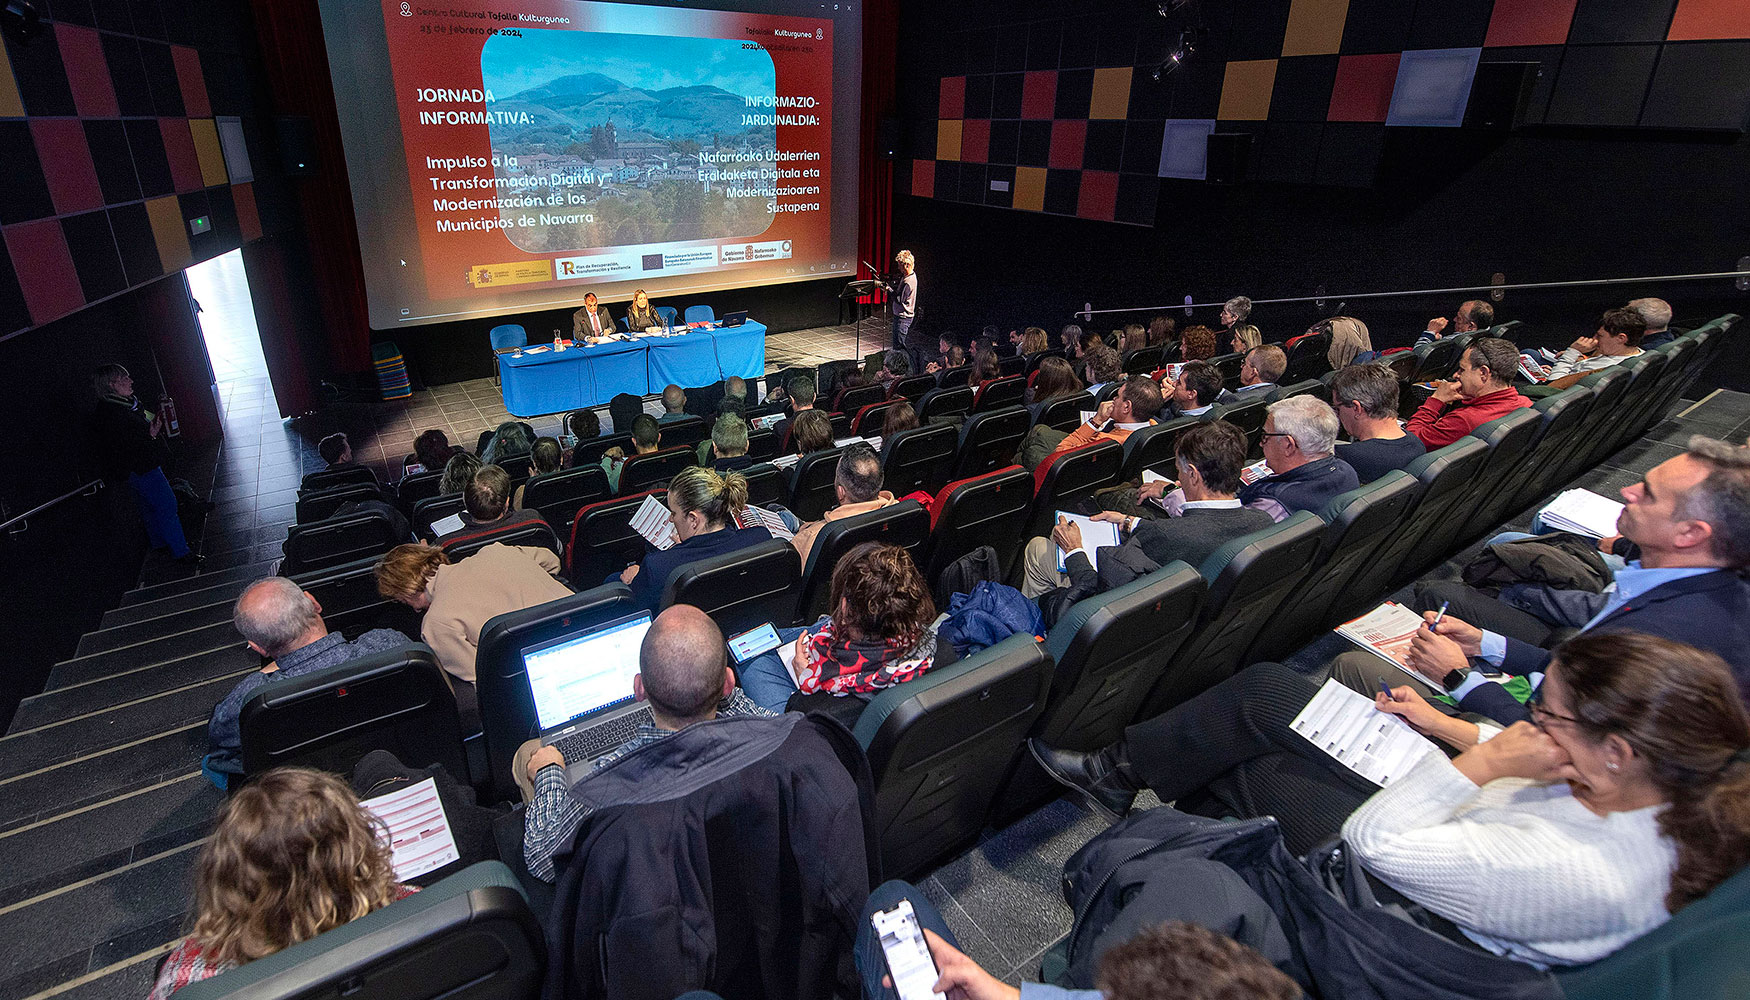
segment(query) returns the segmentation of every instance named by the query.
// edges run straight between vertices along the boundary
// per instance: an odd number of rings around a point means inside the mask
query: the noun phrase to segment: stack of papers
[[[1266,460],[1260,460],[1245,467],[1241,472],[1241,480],[1243,485],[1250,485],[1272,474]]]
[[[1087,552],[1094,567],[1098,569],[1098,548],[1102,546],[1115,546],[1120,544],[1118,526],[1112,522],[1095,521],[1088,517],[1058,510],[1057,517],[1068,521],[1080,529],[1082,540],[1082,550]],[[1060,571],[1064,570],[1067,553],[1058,549],[1057,567]]]
[[[744,528],[757,525],[766,527],[773,537],[785,540],[793,539],[794,534],[778,514],[760,507],[749,505],[736,518],[738,526]]]
[[[441,536],[452,532],[461,530],[465,525],[461,514],[457,513],[431,523],[431,530],[435,536]]]
[[[787,455],[781,455],[771,460],[771,464],[780,468],[791,468],[795,466],[800,462],[801,454],[789,454]]]
[[[1618,518],[1625,505],[1584,489],[1570,489],[1560,494],[1540,512],[1540,520],[1547,527],[1601,538],[1616,534]]]
[[[1407,665],[1407,654],[1414,637],[1424,624],[1424,618],[1416,612],[1389,600],[1372,611],[1334,630],[1340,634],[1426,684],[1426,680]]]
[[[460,859],[460,855],[433,778],[427,778],[402,790],[364,800],[361,805],[381,821],[387,829],[392,855],[392,867],[398,881],[405,883]]]
[[[678,542],[678,536],[675,531],[671,514],[665,503],[659,501],[653,496],[646,496],[628,525],[658,550],[666,550]]]
[[[1361,776],[1383,787],[1407,772],[1428,755],[1440,752],[1434,743],[1417,732],[1397,716],[1377,710],[1372,699],[1348,688],[1335,679],[1329,679],[1291,724],[1291,728],[1328,755]]]

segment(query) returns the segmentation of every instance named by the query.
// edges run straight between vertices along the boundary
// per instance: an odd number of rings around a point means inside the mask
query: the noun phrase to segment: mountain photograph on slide
[[[526,252],[540,253],[707,239],[748,239],[767,231],[773,220],[777,162],[776,74],[772,58],[762,45],[736,40],[615,33],[523,29],[490,37],[481,52],[482,82],[492,99],[491,150],[500,178],[544,178],[543,187],[563,199],[560,224],[531,228],[505,227],[504,234]],[[507,218],[524,211],[506,207]]]

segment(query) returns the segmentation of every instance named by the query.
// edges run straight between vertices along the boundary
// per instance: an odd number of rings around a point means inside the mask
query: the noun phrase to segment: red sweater
[[[1426,400],[1407,422],[1407,430],[1418,438],[1430,451],[1454,443],[1482,425],[1517,409],[1531,406],[1532,402],[1511,386],[1500,390],[1450,404],[1443,403],[1432,397]]]

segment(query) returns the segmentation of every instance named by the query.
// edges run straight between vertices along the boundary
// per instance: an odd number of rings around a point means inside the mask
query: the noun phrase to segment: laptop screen
[[[633,677],[638,673],[640,644],[651,624],[651,615],[645,613],[597,626],[579,634],[553,639],[521,651],[540,728],[545,733],[589,713],[629,702],[633,699]]]

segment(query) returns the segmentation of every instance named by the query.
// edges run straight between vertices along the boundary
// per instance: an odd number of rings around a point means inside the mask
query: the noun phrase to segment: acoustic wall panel
[[[1668,40],[1717,40],[1750,38],[1750,5],[1741,0],[1679,0],[1668,34]]]
[[[1578,0],[1495,0],[1484,44],[1489,47],[1510,46],[1559,45],[1566,42]]]
[[[1668,128],[1744,130],[1750,122],[1750,41],[1673,42],[1663,47],[1639,123],[1644,126]]]

